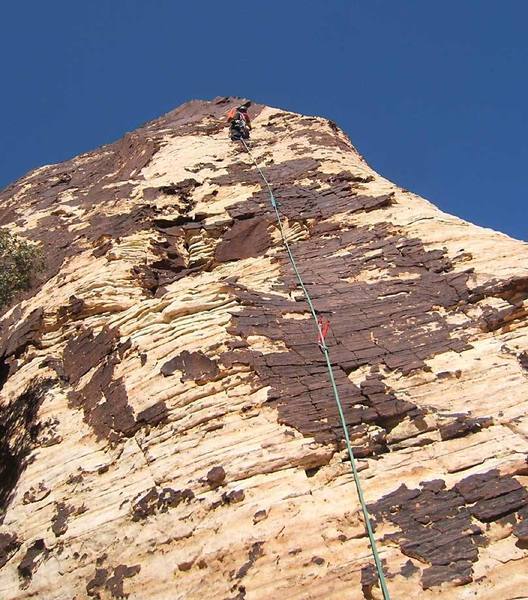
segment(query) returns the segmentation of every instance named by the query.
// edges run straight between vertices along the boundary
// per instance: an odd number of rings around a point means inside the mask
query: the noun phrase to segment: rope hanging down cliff
[[[269,182],[250,151],[245,139],[241,138],[240,140],[259,173],[269,192],[271,204],[274,210],[282,241],[297,279],[308,305],[316,327],[320,347],[324,355],[328,373],[344,435],[358,497],[361,507],[378,578],[383,595],[384,600],[390,600],[390,597],[371,524],[370,518],[364,496],[352,448],[348,429],[334,375],[328,348],[325,342],[325,336],[321,328],[322,324],[314,307],[312,299],[303,281],[284,231],[281,214]]]

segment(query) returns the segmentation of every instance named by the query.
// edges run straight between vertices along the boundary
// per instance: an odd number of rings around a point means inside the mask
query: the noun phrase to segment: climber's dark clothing
[[[230,125],[230,137],[232,140],[249,139],[250,135],[249,130],[247,126],[243,121],[237,120],[233,120]]]
[[[230,125],[230,137],[232,140],[249,139],[249,133],[251,129],[251,122],[246,110],[244,110],[240,108],[234,108],[229,111],[227,115],[227,119]]]

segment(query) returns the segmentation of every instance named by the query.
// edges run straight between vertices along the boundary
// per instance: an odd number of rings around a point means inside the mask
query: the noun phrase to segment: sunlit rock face
[[[2,314],[0,325],[0,598],[62,600],[130,598],[139,600],[196,599],[367,599],[380,597],[335,407],[313,325],[283,249],[262,181],[243,147],[228,140],[224,115],[238,100],[223,97],[209,102],[193,101],[109,145],[61,164],[39,168],[4,190],[0,197],[0,225],[42,246],[47,268],[33,288]],[[373,172],[335,123],[253,104],[251,150],[271,183],[285,219],[285,229],[318,312],[331,321],[328,343],[392,598],[524,598],[528,581],[528,246],[451,216]]]

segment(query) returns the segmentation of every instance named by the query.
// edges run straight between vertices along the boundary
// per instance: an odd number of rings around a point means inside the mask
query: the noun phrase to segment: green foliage
[[[0,309],[11,301],[16,292],[29,289],[33,280],[34,275],[43,268],[43,261],[42,254],[39,248],[33,245],[4,229],[0,229]]]

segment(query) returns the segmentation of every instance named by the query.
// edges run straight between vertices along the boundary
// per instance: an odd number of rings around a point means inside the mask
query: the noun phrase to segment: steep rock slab
[[[245,151],[228,141],[222,116],[238,100],[220,97],[212,102],[192,101],[112,144],[63,163],[35,170],[0,193],[0,224],[42,245],[48,263],[43,279],[1,317],[0,364],[0,596],[4,598],[201,598],[205,591],[219,598],[378,598],[379,594],[335,408],[314,328],[285,256],[263,184]],[[528,376],[528,249],[525,244],[456,219],[374,173],[333,122],[253,105],[252,150],[280,201],[287,235],[319,312],[332,321],[328,342],[392,597],[518,598],[527,584]]]

